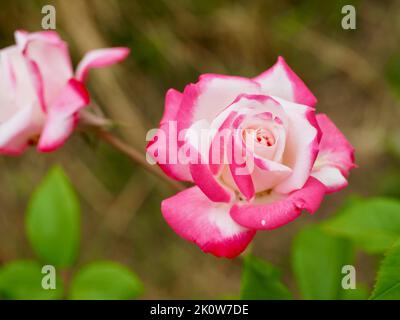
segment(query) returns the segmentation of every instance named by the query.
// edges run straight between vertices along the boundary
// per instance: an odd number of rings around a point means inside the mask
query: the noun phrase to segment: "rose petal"
[[[254,159],[255,167],[252,176],[254,183],[256,192],[273,189],[274,187],[286,178],[292,173],[292,169],[284,165],[267,159],[263,159],[256,157]]]
[[[164,217],[173,230],[183,238],[196,244],[205,252],[211,253],[216,256],[221,257],[234,258],[244,250],[255,235],[255,231],[244,228],[233,221],[230,217],[229,213],[230,205],[226,204],[212,202],[196,187],[192,187],[162,202],[162,212]]]
[[[283,108],[271,97],[263,95],[255,95],[241,94],[215,118],[211,125],[212,128],[218,128],[215,135],[212,140],[210,150],[213,151],[212,156],[224,154],[223,147],[226,149],[225,156],[228,160],[230,170],[221,170],[222,178],[226,184],[242,193],[246,199],[250,200],[254,195],[255,191],[259,191],[265,183],[271,183],[274,185],[280,181],[276,179],[269,180],[273,176],[266,174],[265,177],[254,167],[253,158],[258,158],[252,145],[247,145],[247,141],[243,140],[243,131],[251,124],[257,122],[262,124],[269,125],[278,118],[281,120],[279,126],[285,127],[287,120]],[[213,164],[211,168],[214,174],[220,171],[221,167]],[[284,146],[285,135],[281,136]],[[224,143],[220,142],[222,136],[224,139]],[[279,174],[280,178],[286,175]],[[267,112],[269,117],[265,118]],[[226,134],[223,133],[230,129]],[[231,144],[234,140],[234,145]]]
[[[188,164],[179,162],[178,151],[178,147],[183,146],[178,140],[178,134],[176,116],[182,101],[182,94],[174,89],[169,89],[166,95],[164,113],[158,131],[151,141],[148,144],[146,149],[148,154],[153,158],[164,172],[172,179],[184,181],[193,181]]]
[[[51,106],[47,116],[46,122],[41,135],[38,146],[38,150],[42,152],[47,152],[55,150],[62,145],[72,132],[77,122],[77,112],[89,103],[89,95],[82,83],[74,79],[70,79],[60,94]]]
[[[122,61],[129,55],[130,51],[128,48],[120,47],[114,48],[99,49],[88,52],[77,66],[76,77],[79,80],[83,82],[86,80],[89,70],[95,68],[100,68],[108,66]]]
[[[350,169],[354,168],[354,150],[353,146],[349,143],[345,137],[330,119],[324,114],[318,114],[316,117],[319,126],[322,132],[322,136],[319,149],[320,149],[319,155],[323,157],[325,161],[329,162],[336,165],[342,172],[346,177]]]
[[[302,188],[309,177],[317,155],[319,146],[319,128],[314,127],[316,123],[314,109],[306,106],[294,103],[275,97],[284,109],[288,116],[289,124],[287,133],[285,151],[281,162],[292,169],[292,174],[285,180],[275,187],[275,191],[283,194],[287,194],[295,190]]]
[[[253,168],[249,167],[249,165],[246,154],[247,150],[242,150],[243,140],[237,141],[238,139],[233,136],[230,143],[228,143],[227,148],[227,152],[231,155],[231,162],[229,165],[230,172],[233,179],[235,183],[239,190],[248,201],[253,198],[255,194],[255,189],[252,177]]]
[[[208,196],[210,200],[217,202],[230,202],[234,195],[232,190],[230,190],[223,185],[213,173],[209,165],[210,153],[210,147],[214,132],[211,128],[207,120],[201,120],[193,124],[190,128],[185,131],[185,145],[190,152],[189,163],[190,170],[194,183],[202,190],[204,194]]]
[[[286,63],[283,57],[278,57],[278,59],[274,66],[252,80],[258,81],[262,88],[262,92],[265,94],[276,96],[287,100],[312,107],[316,106],[317,100],[312,93],[303,82]]]
[[[73,75],[73,71],[68,49],[68,45],[60,39],[57,33],[50,31],[31,33],[26,33],[19,31],[15,35],[18,46],[21,48],[26,59],[33,62],[41,76],[43,83],[45,110],[47,106],[52,104],[67,82]]]
[[[317,170],[313,170],[312,175],[315,178],[325,185],[327,194],[328,193],[332,193],[340,190],[344,188],[348,185],[348,183],[346,179],[338,168],[331,166],[323,166]]]
[[[57,32],[53,31],[43,31],[30,33],[24,30],[17,30],[14,35],[16,43],[20,48],[23,51],[26,47],[27,43],[30,41],[37,40],[56,44],[62,41]]]
[[[265,230],[274,229],[286,224],[297,218],[301,213],[302,210],[306,210],[312,213],[318,209],[325,193],[325,189],[324,185],[314,178],[310,177],[302,189],[295,191],[288,195],[281,195],[274,193],[257,197],[251,204],[243,203],[235,204],[230,211],[231,218],[244,227],[259,230]]]
[[[324,114],[318,114],[316,117],[318,124],[322,132],[322,136],[319,147],[320,149],[319,153],[313,168],[312,175],[321,181],[327,188],[328,192],[334,192],[341,189],[347,185],[346,177],[348,176],[350,169],[355,168],[354,159],[354,149],[345,137],[329,118]]]
[[[260,87],[258,83],[249,79],[240,77],[218,75],[214,74],[205,74],[200,77],[199,81],[195,84],[188,85],[184,90],[182,104],[178,114],[177,119],[180,123],[183,129],[187,128],[197,121],[202,120],[206,120],[211,123],[218,114],[229,105],[241,94],[245,93],[252,94],[256,94],[260,92]]]
[[[35,136],[39,135],[42,127],[43,119],[43,114],[39,112],[37,106],[31,105],[19,110],[5,122],[0,125],[0,153],[11,155],[17,155],[23,152]]]
[[[7,53],[6,55],[7,50],[9,51],[10,49],[4,49],[0,51],[0,106],[1,104],[0,112],[0,121],[1,123],[5,121],[13,115],[18,109],[15,104],[15,100],[12,94],[15,94],[16,81],[14,69]]]
[[[7,100],[12,102],[12,106],[2,105],[1,120],[5,121],[7,118],[6,114],[10,116],[15,113],[18,109],[35,105],[39,106],[41,101],[43,84],[42,83],[42,79],[35,65],[30,61],[25,59],[18,48],[16,46],[12,46],[0,51],[0,56],[2,69],[2,73],[5,86],[1,89],[9,92],[5,93],[4,97],[8,97]]]

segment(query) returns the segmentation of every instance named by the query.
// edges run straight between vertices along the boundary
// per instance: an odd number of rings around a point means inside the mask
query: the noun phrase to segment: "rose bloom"
[[[77,123],[80,109],[88,105],[89,99],[84,83],[90,69],[107,66],[125,59],[129,53],[128,48],[121,48],[101,49],[88,52],[80,62],[74,74],[67,45],[54,31],[30,33],[23,31],[15,31],[16,44],[0,50],[0,153],[12,155],[20,154],[31,144],[36,144],[39,151],[45,152],[54,150],[64,143],[73,130]]]
[[[197,244],[203,251],[219,256],[231,258],[241,253],[253,238],[258,230],[271,230],[284,225],[299,217],[303,210],[313,213],[318,209],[325,194],[345,188],[349,171],[354,165],[354,149],[326,114],[315,114],[316,98],[280,56],[275,65],[260,75],[252,79],[234,76],[203,74],[197,83],[186,85],[183,94],[171,88],[166,94],[165,111],[156,135],[147,147],[148,154],[155,159],[163,171],[172,179],[194,183],[195,185],[162,202],[161,208],[164,218],[178,235]],[[175,161],[179,154],[182,147],[191,152],[190,161]],[[218,132],[225,132],[230,129],[229,143],[219,143]],[[222,154],[220,163],[211,160],[216,154]],[[209,132],[207,139],[199,138],[204,130]],[[177,129],[171,134],[171,122],[176,123]]]

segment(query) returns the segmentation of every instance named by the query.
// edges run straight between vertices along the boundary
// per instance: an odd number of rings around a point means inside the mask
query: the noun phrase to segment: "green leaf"
[[[370,299],[379,300],[400,300],[400,240],[398,240],[387,253],[382,263],[378,272],[375,287]]]
[[[0,270],[0,295],[6,299],[19,300],[33,300],[56,299],[61,299],[63,295],[63,289],[61,281],[57,277],[56,284],[56,288],[47,290],[42,287],[42,279],[47,274],[42,274],[42,267],[36,261],[24,261],[13,261],[3,266]]]
[[[36,254],[46,263],[59,267],[66,267],[71,265],[75,260],[78,250],[80,238],[80,215],[79,202],[75,193],[67,177],[60,166],[51,169],[32,196],[28,207],[28,211],[26,219],[26,226],[28,238]]]
[[[391,246],[400,236],[400,201],[388,198],[372,198],[353,202],[349,205],[344,207],[338,215],[323,224],[324,229],[336,235],[348,238],[353,241],[359,246],[369,253],[379,253],[383,252]]]
[[[137,298],[143,291],[143,285],[135,274],[126,267],[110,261],[102,261],[100,262],[95,262],[81,269],[74,278],[71,285],[70,296],[71,299],[104,300],[124,300]]]
[[[364,300],[368,299],[369,293],[369,291],[366,285],[359,283],[358,282],[355,289],[346,289],[348,290],[343,289],[341,290],[340,297],[341,300]]]
[[[293,269],[301,294],[304,299],[339,299],[341,289],[342,269],[344,265],[352,264],[354,253],[350,242],[344,239],[338,238],[325,233],[319,226],[311,226],[302,230],[295,239],[293,247],[292,258]]]
[[[280,280],[281,275],[279,269],[273,266],[269,263],[261,259],[250,255],[245,257],[244,264],[244,269],[242,278],[241,299],[248,300],[246,299],[255,300],[285,300],[292,299],[292,295],[284,284]]]

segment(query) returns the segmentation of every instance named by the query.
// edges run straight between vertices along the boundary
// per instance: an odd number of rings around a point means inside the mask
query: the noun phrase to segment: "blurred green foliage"
[[[79,270],[73,279],[70,290],[70,299],[97,300],[122,300],[135,298],[142,294],[143,290],[143,287],[139,279],[127,268],[116,263],[108,261],[103,261],[99,262],[95,262]]]
[[[386,198],[371,198],[369,199],[361,199],[353,202],[340,210],[336,216],[324,224],[324,228],[336,235],[348,238],[364,250],[370,253],[381,253],[386,251],[400,236],[400,203],[398,200]]]
[[[400,238],[390,249],[387,253],[378,272],[375,287],[373,292],[370,299],[379,300],[400,300],[400,274],[399,270],[400,266]]]
[[[59,277],[57,277],[56,286],[55,290],[44,290],[42,286],[42,281],[43,277],[42,270],[42,265],[36,261],[24,260],[19,260],[15,261],[12,261],[3,266],[0,270],[0,296],[6,299],[38,300],[59,299],[63,298],[63,284]]]
[[[316,225],[306,227],[299,232],[294,241],[292,251],[292,266],[301,299],[330,300],[360,300],[368,298],[370,289],[364,284],[356,281],[356,287],[346,289],[342,287],[342,280],[348,273],[343,270],[343,266],[355,266],[355,248],[360,248],[369,253],[386,253],[377,274],[375,286],[370,299],[400,299],[400,234],[398,230],[398,223],[400,215],[400,200],[388,198],[374,198],[364,199],[357,196],[351,196],[346,202],[345,206],[334,217]],[[245,257],[242,285],[242,299],[288,299],[291,295],[286,287],[280,282],[280,273],[278,269],[267,262],[251,256]],[[354,281],[358,280],[356,271]]]
[[[32,247],[41,260],[60,268],[71,266],[75,261],[79,246],[80,236],[80,211],[78,199],[68,179],[63,171],[60,167],[54,167],[43,180],[33,195],[29,204],[26,219],[27,234]]]
[[[71,273],[71,267],[76,268],[76,262],[81,234],[79,201],[71,184],[63,169],[59,166],[54,166],[48,173],[33,194],[28,209],[26,217],[26,229],[29,240],[40,261],[22,260],[12,261],[0,267],[0,297],[7,299],[60,299],[66,297],[73,299],[135,299],[143,292],[143,286],[137,276],[128,268],[115,262],[107,261],[94,262],[89,265],[77,270],[75,274]],[[48,272],[43,270],[43,263],[55,267],[56,273],[56,283],[55,288],[43,288],[42,281]],[[64,288],[68,288],[68,292],[64,292]],[[59,273],[64,275],[61,280]]]
[[[281,272],[269,263],[259,258],[249,255],[244,258],[244,269],[242,278],[241,299],[261,300],[265,299],[282,300],[292,299],[291,293],[281,281]]]
[[[310,226],[301,231],[294,241],[292,252],[292,259],[293,269],[301,294],[304,299],[330,300],[340,299],[342,290],[341,287],[341,280],[343,276],[341,270],[344,265],[352,265],[354,262],[354,251],[350,241],[332,236],[323,232],[319,226]]]

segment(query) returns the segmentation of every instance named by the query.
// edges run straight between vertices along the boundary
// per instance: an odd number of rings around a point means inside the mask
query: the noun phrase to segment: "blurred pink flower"
[[[104,67],[125,59],[129,53],[129,48],[119,48],[101,49],[88,52],[79,64],[74,74],[67,45],[56,32],[51,31],[31,33],[23,31],[15,31],[16,44],[0,50],[0,101],[1,105],[0,118],[0,153],[15,155],[22,153],[29,144],[36,144],[39,151],[45,152],[52,151],[61,146],[72,132],[78,120],[78,111],[89,104],[89,96],[84,84],[88,71],[92,68]]]
[[[219,256],[231,258],[241,253],[253,238],[257,230],[268,230],[280,227],[297,218],[304,209],[313,214],[318,208],[325,194],[337,191],[346,186],[349,171],[354,165],[354,149],[326,115],[315,113],[316,98],[281,57],[273,67],[253,79],[213,74],[202,75],[197,83],[187,85],[183,93],[170,89],[166,94],[165,111],[155,138],[148,145],[147,152],[171,179],[191,182],[195,185],[162,202],[162,213],[169,225],[182,237],[197,244],[204,251]],[[221,146],[218,134],[229,129],[228,143]],[[188,162],[179,161],[183,147],[191,152]],[[215,152],[222,154],[220,162],[212,162]],[[208,131],[208,136],[201,135],[200,131]],[[171,123],[176,123],[176,129],[172,130]],[[237,149],[246,150],[245,155]]]

